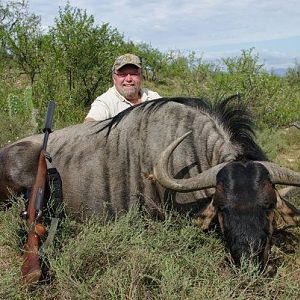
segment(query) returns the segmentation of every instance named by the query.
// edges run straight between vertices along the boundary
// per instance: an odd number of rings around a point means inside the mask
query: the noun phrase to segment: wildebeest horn
[[[166,188],[174,190],[178,192],[189,192],[214,187],[216,184],[216,175],[220,169],[224,167],[228,162],[223,163],[215,166],[207,170],[192,178],[184,179],[176,179],[169,175],[168,168],[168,164],[170,156],[174,150],[191,132],[191,130],[171,143],[161,154],[157,163],[154,167],[154,176],[160,184]]]
[[[287,168],[283,167],[271,162],[261,161],[256,161],[259,163],[265,166],[268,171],[269,172],[271,181],[275,184],[281,184],[295,186],[300,186],[300,172],[296,172]]]

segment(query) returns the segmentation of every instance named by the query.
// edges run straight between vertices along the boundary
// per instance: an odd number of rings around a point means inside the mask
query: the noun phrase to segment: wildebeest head
[[[272,224],[273,222],[274,210],[276,206],[276,194],[273,185],[270,180],[268,171],[263,165],[250,161],[244,162],[234,162],[227,165],[218,172],[216,179],[216,189],[213,202],[216,208],[220,225],[232,257],[235,263],[239,264],[243,255],[247,257],[253,258],[263,264],[266,262],[270,248],[270,242],[273,229]]]
[[[168,163],[170,156],[174,150],[179,144],[189,133],[187,133],[172,143],[167,149],[163,151],[157,164],[154,168],[154,176],[160,184],[167,188],[180,192],[189,192],[214,187],[215,192],[209,205],[204,209],[198,213],[197,218],[203,229],[207,229],[213,218],[217,216],[227,245],[233,260],[235,264],[239,265],[243,256],[252,261],[256,261],[263,267],[268,259],[271,246],[271,239],[273,231],[274,208],[278,210],[286,222],[293,225],[297,223],[296,217],[300,217],[300,211],[281,198],[274,187],[276,183],[299,186],[300,184],[300,174],[279,166],[273,163],[264,161],[235,161],[223,163],[201,173],[197,176],[193,178],[183,179],[176,179],[169,175],[168,170]]]

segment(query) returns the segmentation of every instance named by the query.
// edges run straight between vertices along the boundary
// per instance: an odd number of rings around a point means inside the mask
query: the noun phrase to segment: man
[[[92,103],[91,108],[85,119],[85,122],[94,121],[99,121],[111,118],[127,108],[141,103],[147,101],[159,98],[161,98],[159,94],[144,88],[141,88],[142,78],[142,64],[140,58],[133,54],[128,53],[120,56],[116,59],[112,68],[112,77],[114,86],[110,88],[103,94],[96,98],[94,102]]]

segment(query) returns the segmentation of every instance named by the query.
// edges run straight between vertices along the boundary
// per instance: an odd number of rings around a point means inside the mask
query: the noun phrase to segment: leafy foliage
[[[216,72],[213,80],[209,82],[209,90],[213,99],[219,99],[230,93],[238,92],[241,96],[242,101],[248,106],[255,116],[259,125],[264,126],[283,126],[291,123],[299,118],[300,104],[297,94],[294,88],[288,84],[285,79],[268,73],[259,62],[259,55],[253,53],[254,49],[243,50],[241,56],[234,57],[223,59],[223,71]]]
[[[56,63],[56,68],[63,77],[71,97],[79,102],[83,102],[83,104],[89,104],[95,97],[95,92],[102,93],[107,88],[110,83],[111,66],[113,62],[113,58],[118,54],[118,49],[124,43],[120,34],[115,30],[110,29],[109,24],[104,24],[100,27],[94,25],[94,18],[87,15],[85,11],[70,7],[68,4],[64,9],[60,11],[54,27],[50,29],[52,56]]]
[[[41,62],[41,58],[39,53],[40,41],[42,35],[41,30],[40,17],[37,16],[28,12],[28,3],[24,1],[10,1],[5,8],[2,8],[4,21],[1,30],[1,38],[2,50],[6,49],[7,54],[12,54],[12,57],[21,69],[30,79],[33,84],[35,77],[38,73]]]
[[[300,63],[296,61],[295,66],[291,68],[289,68],[287,72],[286,77],[289,83],[293,86],[298,89],[299,92],[300,88]]]

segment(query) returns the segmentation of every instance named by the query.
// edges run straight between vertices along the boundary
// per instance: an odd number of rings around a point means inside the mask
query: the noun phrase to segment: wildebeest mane
[[[166,98],[160,98],[156,100],[148,101],[135,106],[130,107],[121,112],[112,118],[110,122],[105,126],[100,128],[96,133],[104,130],[108,127],[108,131],[107,135],[109,135],[110,131],[115,127],[133,110],[140,110],[141,114],[139,115],[142,117],[146,117],[147,115],[156,111],[162,106],[170,102],[174,102],[201,109],[203,111],[211,111],[211,103],[204,99],[189,98],[181,97],[176,97],[170,98],[164,97]]]
[[[162,98],[142,103],[136,106],[128,108],[112,118],[108,123],[96,132],[97,133],[108,128],[107,135],[108,136],[113,128],[119,125],[126,116],[133,110],[141,111],[138,115],[142,118],[147,118],[147,115],[154,113],[160,109],[163,106],[171,102],[178,103],[186,106],[191,107],[208,114],[225,129],[230,133],[231,139],[230,137],[231,142],[239,144],[243,149],[243,155],[237,159],[263,160],[267,160],[267,158],[260,147],[256,144],[254,131],[255,127],[251,114],[241,102],[230,101],[238,96],[234,95],[219,101],[212,102],[202,98],[175,97],[169,98]]]

